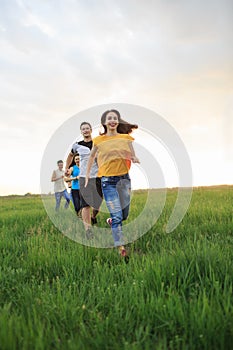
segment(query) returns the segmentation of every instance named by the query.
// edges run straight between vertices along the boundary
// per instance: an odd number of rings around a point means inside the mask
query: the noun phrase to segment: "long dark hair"
[[[104,129],[104,132],[100,134],[103,135],[107,133],[107,128],[105,124],[106,120],[106,117],[108,113],[113,112],[118,116],[118,120],[119,124],[117,128],[117,132],[121,134],[130,134],[133,130],[138,128],[138,125],[129,123],[121,118],[120,112],[114,109],[112,109],[104,112],[101,117],[101,123]]]

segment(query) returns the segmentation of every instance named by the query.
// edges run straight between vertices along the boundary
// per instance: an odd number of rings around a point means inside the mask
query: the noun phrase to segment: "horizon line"
[[[192,188],[193,189],[204,188],[208,188],[227,187],[232,187],[233,185],[233,184],[219,184],[215,185],[206,185],[188,186],[179,186],[173,187],[149,188],[141,188],[132,190],[132,192],[142,191],[155,190],[160,191],[158,190],[163,190],[168,189],[166,190],[184,189],[188,189]],[[43,196],[54,195],[54,192],[42,193],[34,193],[28,192],[24,194],[11,194],[1,195],[0,193],[0,197],[14,197],[19,196],[17,197],[34,196]]]

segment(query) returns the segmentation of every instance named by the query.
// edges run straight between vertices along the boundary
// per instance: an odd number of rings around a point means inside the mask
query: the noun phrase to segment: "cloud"
[[[4,118],[1,122],[2,132],[0,146],[16,144],[20,143],[23,150],[33,142],[37,151],[41,153],[52,133],[64,120],[79,111],[97,104],[112,102],[122,102],[145,105],[166,117],[181,134],[191,151],[205,144],[204,139],[200,141],[199,133],[204,136],[200,130],[212,130],[213,138],[207,137],[210,146],[215,143],[214,139],[220,132],[223,139],[226,134],[225,150],[232,146],[232,139],[230,135],[228,112],[231,99],[233,50],[232,43],[232,4],[231,0],[195,1],[116,1],[81,1],[69,0],[65,2],[53,0],[41,1],[2,0],[0,7],[0,75],[0,110]]]

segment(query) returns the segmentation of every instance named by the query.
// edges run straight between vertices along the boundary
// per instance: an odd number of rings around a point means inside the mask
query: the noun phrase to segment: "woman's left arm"
[[[131,159],[133,163],[140,163],[140,162],[136,155],[135,156],[135,152],[132,142],[129,142],[129,145],[131,153]]]

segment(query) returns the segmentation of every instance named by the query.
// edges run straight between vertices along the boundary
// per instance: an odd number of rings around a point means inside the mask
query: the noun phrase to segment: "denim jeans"
[[[112,233],[114,241],[114,246],[119,246],[124,244],[122,230],[122,221],[127,219],[129,212],[130,205],[131,183],[130,177],[128,173],[124,175],[118,176],[101,177],[102,189],[103,193],[106,203],[107,207],[110,213],[112,220]]]
[[[65,206],[63,206],[67,209],[69,205],[70,199],[69,192],[68,194],[67,190],[65,190],[61,192],[55,192],[56,205],[55,209],[56,211],[59,210],[60,206],[61,198],[64,197],[66,201]]]

